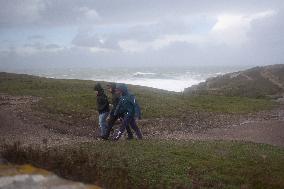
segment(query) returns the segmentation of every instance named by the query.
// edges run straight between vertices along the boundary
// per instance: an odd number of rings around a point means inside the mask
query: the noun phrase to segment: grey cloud
[[[42,35],[30,35],[32,36],[28,36],[27,39],[30,40],[41,40],[46,38]]]
[[[137,40],[148,41],[153,40],[162,35],[177,34],[191,33],[192,31],[192,27],[191,23],[187,23],[185,22],[180,18],[165,18],[157,21],[153,23],[136,25],[130,28],[119,36],[123,39],[133,39]]]
[[[87,47],[98,47],[114,49],[119,49],[119,44],[118,46],[119,41],[128,40],[134,40],[144,42],[150,42],[164,35],[177,34],[187,34],[192,32],[192,28],[194,23],[188,22],[188,23],[184,21],[180,18],[166,18],[152,23],[141,23],[130,25],[118,31],[108,32],[113,30],[112,25],[104,26],[107,32],[101,32],[98,27],[89,27],[82,31],[78,31],[77,35],[75,37],[72,41],[72,45]]]
[[[1,1],[0,4],[1,7],[0,12],[0,26],[17,26],[21,25],[24,26],[27,24],[31,24],[36,22],[40,20],[41,18],[41,13],[44,9],[44,5],[42,1],[38,0],[15,0],[13,1]]]
[[[14,66],[20,65],[56,66],[68,67],[91,66],[136,66],[194,65],[223,64],[263,64],[284,63],[283,51],[284,47],[283,36],[284,31],[283,0],[249,0],[232,1],[224,0],[202,0],[198,1],[188,0],[173,1],[169,0],[141,0],[137,1],[129,0],[86,0],[82,1],[58,0],[25,0],[21,1],[0,1],[0,27],[18,27],[35,27],[49,29],[49,27],[62,27],[73,25],[79,28],[76,36],[71,41],[73,48],[64,48],[59,45],[47,42],[48,36],[46,36],[45,43],[41,42],[40,36],[30,36],[31,42],[23,46],[43,50],[25,57],[15,53],[15,50],[6,51],[0,57],[1,64],[15,62]],[[263,20],[257,20],[252,23],[251,28],[248,32],[248,43],[240,47],[230,47],[223,44],[211,43],[201,47],[186,41],[175,41],[161,49],[135,53],[123,52],[118,45],[118,41],[133,40],[140,42],[151,42],[163,35],[177,35],[190,34],[196,32],[201,34],[204,26],[213,26],[217,15],[221,13],[240,13],[245,14],[274,9],[278,14]],[[114,50],[107,53],[103,52],[89,52],[89,47],[94,47]],[[47,49],[63,49],[58,53],[53,53]],[[32,9],[33,14],[27,12]],[[19,14],[17,12],[21,8]]]
[[[44,48],[45,45],[43,43],[39,42],[35,42],[33,43],[27,43],[22,46],[24,47],[28,47],[37,49],[41,49]]]
[[[175,1],[169,0],[156,0],[152,1],[144,0],[135,1],[131,0],[122,0],[118,1],[108,0],[103,1],[88,1],[90,7],[95,7],[97,9],[104,20],[102,20],[106,23],[119,22],[135,22],[152,21],[160,18],[161,17],[170,16],[175,17],[183,15],[188,15],[204,13],[219,13],[223,11],[234,11],[247,12],[260,11],[269,8],[274,9],[278,8],[283,5],[283,1],[281,0],[265,1],[267,0],[252,0],[248,1],[244,0],[237,1],[219,0],[214,1],[210,0],[201,0],[197,1],[193,0],[179,0]]]
[[[49,49],[59,49],[62,47],[56,44],[49,44],[44,46],[46,47],[44,48]]]
[[[13,1],[1,1],[0,4],[1,7],[0,12],[0,27],[54,27],[68,25],[74,25],[83,24],[87,23],[92,24],[99,19],[99,15],[96,10],[95,7],[89,6],[89,4],[82,1],[71,1],[63,0],[59,1],[55,0],[15,0]]]
[[[44,1],[45,6],[45,10],[46,11],[42,12],[43,22],[47,24],[48,25],[56,25],[54,26],[62,25],[76,25],[85,24],[87,23],[92,24],[96,23],[99,18],[99,14],[96,9],[96,7],[90,6],[87,2],[83,1],[74,1],[62,0],[60,1],[53,0],[49,1]]]
[[[94,47],[110,49],[118,49],[119,47],[117,41],[114,37],[110,36],[103,35],[97,34],[90,35],[84,34],[79,34],[75,36],[76,37],[72,40],[72,44],[76,46],[83,47]]]
[[[52,51],[50,52],[63,49],[63,47],[57,44],[52,43],[48,44],[41,42],[34,42],[32,43],[27,43],[22,46],[23,47],[11,49],[11,51],[13,51],[17,53],[21,53],[21,51],[25,50],[26,49],[33,50],[39,53],[46,51]],[[24,54],[26,53],[24,52],[22,53]]]
[[[283,54],[284,50],[284,22],[283,24],[284,16],[284,12],[282,11],[271,17],[267,18],[263,20],[256,21],[252,24],[252,28],[248,35],[250,39],[250,43],[248,47],[247,52],[249,52],[249,56],[253,58],[253,61],[260,61],[262,60],[267,62],[282,63],[284,62],[284,58]]]
[[[279,45],[280,45],[284,46],[284,21],[283,23],[284,17],[284,12],[282,11],[283,12],[279,12],[272,17],[267,18],[263,20],[258,20],[252,23],[252,29],[248,35],[254,43],[258,43],[259,46],[260,44],[264,47],[275,47]]]
[[[247,1],[243,0],[237,1],[218,0],[214,1],[208,0],[202,0],[198,1],[192,0],[180,0],[176,1],[168,0],[156,0],[152,1],[144,0],[135,1],[131,0],[119,0],[115,1],[111,0],[87,0],[81,1],[59,0],[15,0],[11,1],[0,1],[0,26],[10,26],[19,27],[19,25],[23,26],[49,26],[90,24],[123,23],[152,22],[166,16],[171,17],[175,17],[204,13],[208,14],[217,13],[224,11],[247,12],[260,11],[267,8],[276,9],[283,7],[283,0],[278,0],[269,1],[265,0],[253,0]]]

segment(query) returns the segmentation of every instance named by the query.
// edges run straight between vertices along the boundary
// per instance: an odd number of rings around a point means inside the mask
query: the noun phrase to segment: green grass
[[[248,143],[232,142],[201,142],[161,141],[149,140],[147,141],[139,141],[103,142],[83,143],[70,146],[64,146],[46,149],[34,148],[34,149],[16,146],[6,146],[3,155],[6,158],[18,163],[29,163],[52,170],[64,177],[92,183],[98,183],[107,188],[213,188],[284,188],[284,151],[282,149],[268,145]]]
[[[64,146],[49,148],[39,148],[21,147],[17,144],[13,146],[6,146],[2,155],[14,163],[30,163],[51,170],[64,177],[87,182],[97,183],[108,188],[243,188],[284,188],[284,151],[280,148],[259,144],[232,142],[199,142],[165,141],[148,140],[144,141],[99,142],[75,144],[71,146]],[[57,80],[24,75],[0,73],[0,93],[5,93],[13,95],[28,95],[41,97],[40,102],[33,108],[55,116],[62,115],[67,115],[80,119],[92,116],[96,113],[96,96],[93,90],[94,81],[71,80]],[[245,113],[267,109],[276,105],[267,99],[257,99],[241,97],[211,96],[207,95],[191,96],[143,87],[135,86],[129,86],[130,90],[135,94],[142,108],[144,118],[161,117],[178,117],[193,111],[205,111],[227,113]]]
[[[44,112],[56,115],[62,114],[65,115],[71,115],[75,117],[85,118],[95,114],[96,110],[96,96],[93,90],[93,86],[95,85],[95,81],[71,80],[49,79],[32,76],[15,74],[0,73],[0,92],[15,95],[28,95],[42,97],[42,99],[36,108]],[[145,118],[162,117],[178,117],[184,114],[190,113],[192,111],[206,111],[226,113],[245,113],[268,109],[276,105],[267,99],[257,99],[242,97],[234,97],[206,95],[193,96],[185,95],[181,93],[168,92],[161,90],[153,89],[145,87],[133,86],[129,86],[130,90],[135,94],[142,108],[143,116]]]
[[[262,72],[268,68],[262,67],[257,67],[244,71],[232,78],[232,74],[225,74],[225,75],[213,78],[197,86],[197,90],[187,89],[187,91],[192,93],[199,94],[206,94],[211,93],[229,96],[241,96],[253,98],[262,98],[268,95],[278,95],[284,92],[283,90],[268,79],[262,76]],[[282,76],[284,72],[284,66],[282,65],[275,66],[271,69],[268,69],[274,77],[278,79],[280,83],[283,82]]]
[[[275,104],[270,101],[267,99],[258,99],[243,97],[233,97],[219,96],[199,95],[201,96],[196,96],[188,98],[185,99],[186,103],[189,104],[190,107],[201,110],[205,110],[215,112],[236,113],[245,113],[257,111],[270,108]]]

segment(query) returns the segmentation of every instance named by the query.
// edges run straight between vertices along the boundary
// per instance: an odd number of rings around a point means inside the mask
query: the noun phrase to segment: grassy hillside
[[[83,119],[96,113],[96,96],[93,90],[95,83],[94,81],[72,80],[49,79],[26,75],[4,73],[0,73],[0,92],[15,95],[28,95],[42,97],[39,103],[35,108],[41,111],[52,114],[57,115],[75,116]],[[214,96],[206,95],[192,96],[184,95],[181,93],[176,93],[144,87],[134,86],[129,86],[130,90],[135,94],[138,100],[141,105],[144,118],[163,117],[179,117],[192,111],[207,111],[233,113],[244,113],[266,109],[272,107],[273,103],[266,99],[255,99],[243,97],[236,97]]]
[[[94,142],[82,143],[53,147],[34,147],[20,146],[19,142],[14,145],[6,145],[1,152],[2,156],[14,163],[29,163],[52,171],[67,178],[87,182],[95,183],[110,189],[131,188],[230,188],[283,188],[284,166],[284,153],[283,149],[267,145],[235,142],[222,142],[172,141],[154,140],[107,142],[94,140]],[[48,79],[25,75],[0,73],[0,93],[5,93],[13,95],[29,95],[41,97],[41,101],[32,108],[54,116],[72,116],[77,120],[84,119],[96,114],[96,98],[93,88],[95,81]],[[234,97],[203,95],[191,96],[143,87],[135,86],[129,86],[130,90],[137,96],[142,108],[144,118],[161,117],[174,117],[178,118],[194,111],[203,111],[233,113],[243,113],[262,110],[271,107],[275,104],[267,99],[258,99],[242,97]]]
[[[157,141],[149,140],[147,141],[123,141],[115,143],[111,142],[103,142],[85,143],[69,146],[64,146],[46,149],[22,147],[18,145],[10,146],[6,146],[3,156],[12,161],[18,163],[30,163],[54,171],[58,174],[67,178],[77,180],[98,184],[107,188],[114,189],[127,188],[225,188],[284,188],[284,150],[266,145],[254,144],[250,143],[226,142],[205,142]]]
[[[227,74],[213,78],[208,79],[207,81],[195,86],[186,89],[186,93],[203,94],[214,94],[230,96],[235,96],[258,97],[262,97],[270,95],[281,95],[284,91],[284,77],[283,79],[284,71],[284,64],[280,65],[274,65],[262,67],[257,67],[243,71],[232,73]]]

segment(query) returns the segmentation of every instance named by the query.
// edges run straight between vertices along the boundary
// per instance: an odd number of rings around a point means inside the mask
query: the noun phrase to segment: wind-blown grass
[[[98,142],[75,144],[75,145],[55,147],[47,149],[35,148],[26,148],[18,145],[10,146],[5,146],[3,156],[12,161],[18,163],[30,163],[53,171],[60,175],[70,179],[99,184],[106,188],[114,188],[118,189],[123,188],[284,188],[284,153],[283,149],[266,145],[249,143],[231,142],[193,142],[171,141],[161,141],[149,140],[147,141],[123,141],[115,143],[111,142]]]
[[[93,86],[95,85],[95,81],[74,80],[50,79],[25,75],[2,73],[0,73],[0,92],[15,95],[28,95],[42,97],[39,104],[36,108],[42,111],[56,115],[62,114],[85,118],[95,114],[96,112],[96,96],[93,90]],[[207,95],[191,96],[180,93],[169,92],[161,90],[144,87],[129,85],[131,92],[135,94],[142,108],[143,116],[144,118],[165,117],[178,117],[192,111],[206,111],[226,113],[245,113],[267,109],[272,107],[274,103],[267,99],[257,99],[242,97],[232,97]],[[105,88],[105,83],[102,82],[104,86]]]

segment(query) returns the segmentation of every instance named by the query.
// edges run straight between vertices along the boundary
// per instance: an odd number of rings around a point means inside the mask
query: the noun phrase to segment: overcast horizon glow
[[[120,66],[124,67],[161,66],[232,65],[263,65],[284,63],[284,0],[248,0],[232,1],[218,0],[214,1],[208,0],[195,1],[191,0],[179,0],[175,1],[163,0],[146,1],[120,0],[115,1],[107,0],[102,1],[94,0],[77,1],[61,0],[0,0],[0,70],[11,69],[38,68],[90,67],[96,68]]]

